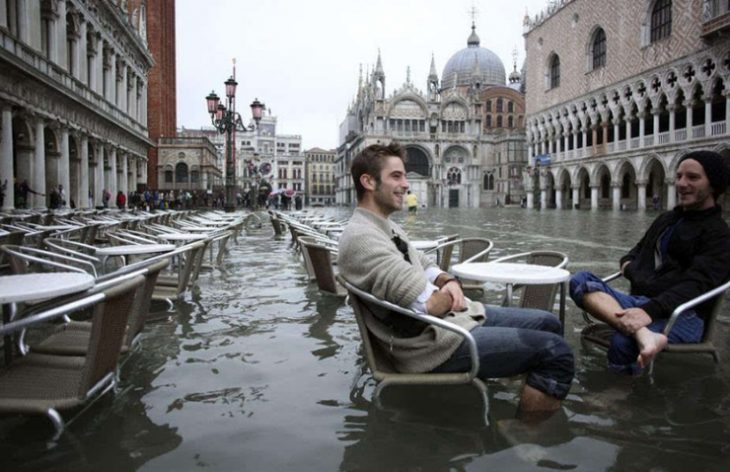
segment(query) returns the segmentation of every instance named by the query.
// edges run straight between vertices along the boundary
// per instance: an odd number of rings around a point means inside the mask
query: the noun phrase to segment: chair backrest
[[[11,272],[14,274],[22,274],[34,272],[50,272],[65,271],[86,272],[96,277],[97,274],[96,269],[92,263],[88,261],[31,247],[8,245],[0,246],[0,251],[4,252],[7,257]]]
[[[103,301],[94,307],[91,322],[91,331],[79,393],[80,396],[85,395],[99,382],[110,374],[114,375],[126,330],[128,318],[135,296],[136,291],[144,282],[144,276],[139,276],[107,289],[103,293]]]
[[[520,289],[520,295],[519,306],[525,308],[534,308],[552,312],[558,288],[558,284],[545,284],[543,285],[529,285],[514,287]],[[540,265],[561,268],[566,268],[569,261],[568,256],[564,253],[556,251],[545,250],[532,251],[504,256],[493,261],[494,262],[510,262],[523,261],[528,264]]]
[[[139,334],[142,330],[146,321],[153,294],[158,277],[160,273],[169,263],[169,258],[165,258],[157,261],[149,266],[144,276],[146,281],[137,289],[134,301],[129,313],[128,326],[124,339],[123,346],[129,350]]]
[[[337,295],[345,295],[342,291],[338,289],[338,285],[335,277],[330,250],[325,246],[300,238],[300,243],[303,247],[302,252],[308,254],[317,283],[320,290],[327,293]]]
[[[489,253],[493,246],[493,242],[487,238],[472,237],[468,238],[463,238],[460,240],[460,249],[459,262],[463,262],[469,260],[469,262],[486,262],[489,256]]]

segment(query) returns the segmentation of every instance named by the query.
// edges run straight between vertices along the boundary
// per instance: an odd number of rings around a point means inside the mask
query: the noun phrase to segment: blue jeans
[[[565,340],[560,336],[561,324],[556,316],[548,312],[540,310],[486,305],[487,320],[484,325],[473,328],[470,332],[476,341],[480,364],[478,375],[482,379],[514,376],[527,372],[526,383],[531,386],[551,396],[562,399],[568,394],[574,374],[574,360],[572,352]],[[468,371],[471,366],[468,344],[464,342],[445,363],[436,368],[432,372],[458,372]]]
[[[570,296],[580,308],[584,309],[583,300],[585,294],[598,291],[606,293],[615,299],[622,308],[640,307],[649,301],[649,297],[637,295],[630,295],[614,289],[590,272],[582,271],[574,274],[570,281]],[[636,363],[639,352],[639,348],[633,336],[616,331],[612,336],[608,353],[608,362],[611,369],[621,373],[636,374],[641,370]],[[698,316],[694,310],[688,310],[680,315],[668,335],[669,343],[692,343],[700,341],[704,331],[704,320]],[[652,332],[661,333],[666,325],[668,319],[657,319],[647,326]]]

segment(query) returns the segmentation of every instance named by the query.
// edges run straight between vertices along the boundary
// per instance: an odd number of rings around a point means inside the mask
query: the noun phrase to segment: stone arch
[[[592,180],[598,188],[598,204],[599,208],[606,208],[611,206],[611,200],[612,196],[611,191],[611,185],[613,181],[610,170],[605,163],[601,163],[593,169],[593,173]]]
[[[415,104],[421,112],[418,116],[410,115],[406,116],[409,118],[420,118],[425,119],[428,115],[428,107],[421,97],[411,93],[403,95],[394,98],[388,113],[387,117],[402,117],[397,113],[400,104],[402,109],[405,104],[409,110],[414,110],[416,108],[406,102],[411,102]]]
[[[581,166],[575,170],[574,186],[578,189],[578,200],[573,204],[580,208],[590,208],[591,195],[590,178],[590,173],[585,167]]]
[[[428,154],[422,147],[414,145],[406,145],[407,159],[405,167],[407,173],[414,172],[425,177],[430,176],[431,160],[428,155]]]
[[[664,164],[660,158],[656,155],[649,155],[644,161],[640,169],[640,174],[646,182],[646,191],[648,207],[657,210],[665,208],[667,203],[667,188],[666,184],[667,172]]]
[[[541,175],[543,182],[543,188],[544,188],[546,197],[545,208],[556,208],[556,197],[555,178],[551,170],[552,169],[544,169],[544,174]]]
[[[81,184],[81,167],[80,144],[76,135],[72,133],[69,133],[69,181],[70,189],[67,190],[67,194],[69,199],[69,206],[71,206],[71,201],[73,200],[74,206],[78,206],[83,202],[76,202],[75,200],[79,193],[79,188]]]
[[[46,183],[45,181],[45,189],[40,190],[47,195],[46,199],[50,200],[50,191],[57,188],[59,184],[60,166],[60,149],[59,138],[56,129],[46,126],[44,129],[44,154],[45,158],[44,162]]]
[[[175,166],[175,183],[183,183],[187,184],[189,181],[189,170],[188,165],[184,162],[178,162]]]
[[[638,188],[636,184],[637,180],[637,175],[636,170],[631,162],[625,159],[623,159],[617,163],[614,176],[614,180],[620,187],[620,198],[619,203],[621,208],[634,209],[638,209]]]
[[[444,150],[442,161],[443,160],[445,166],[448,167],[455,164],[462,165],[466,164],[470,156],[468,149],[462,146],[458,145],[452,145]]]
[[[557,189],[562,192],[562,208],[573,208],[572,182],[570,172],[565,168],[559,170],[556,180],[557,184],[556,185]]]

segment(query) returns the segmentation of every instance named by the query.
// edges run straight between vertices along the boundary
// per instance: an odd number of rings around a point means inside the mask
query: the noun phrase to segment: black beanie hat
[[[688,159],[692,159],[700,163],[703,168],[713,190],[713,195],[717,197],[726,191],[730,182],[730,169],[721,155],[712,151],[694,151],[687,154],[680,159],[679,163]]]

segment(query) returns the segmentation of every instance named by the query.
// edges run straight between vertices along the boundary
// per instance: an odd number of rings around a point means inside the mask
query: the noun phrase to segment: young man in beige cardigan
[[[507,377],[527,373],[527,378],[521,394],[520,407],[521,412],[551,411],[558,408],[568,392],[574,375],[574,361],[571,349],[560,335],[560,323],[554,315],[545,311],[484,305],[466,298],[457,279],[440,269],[411,245],[402,229],[388,218],[390,214],[401,209],[408,187],[405,168],[405,149],[395,143],[386,146],[373,145],[366,148],[353,160],[351,172],[357,192],[358,206],[340,238],[338,263],[341,275],[360,288],[393,303],[442,318],[469,330],[477,342],[480,359],[479,378]],[[366,319],[368,328],[390,353],[395,367],[404,372],[444,372],[467,371],[470,367],[468,349],[456,334],[433,326],[427,326],[411,318],[372,306],[374,316]]]

